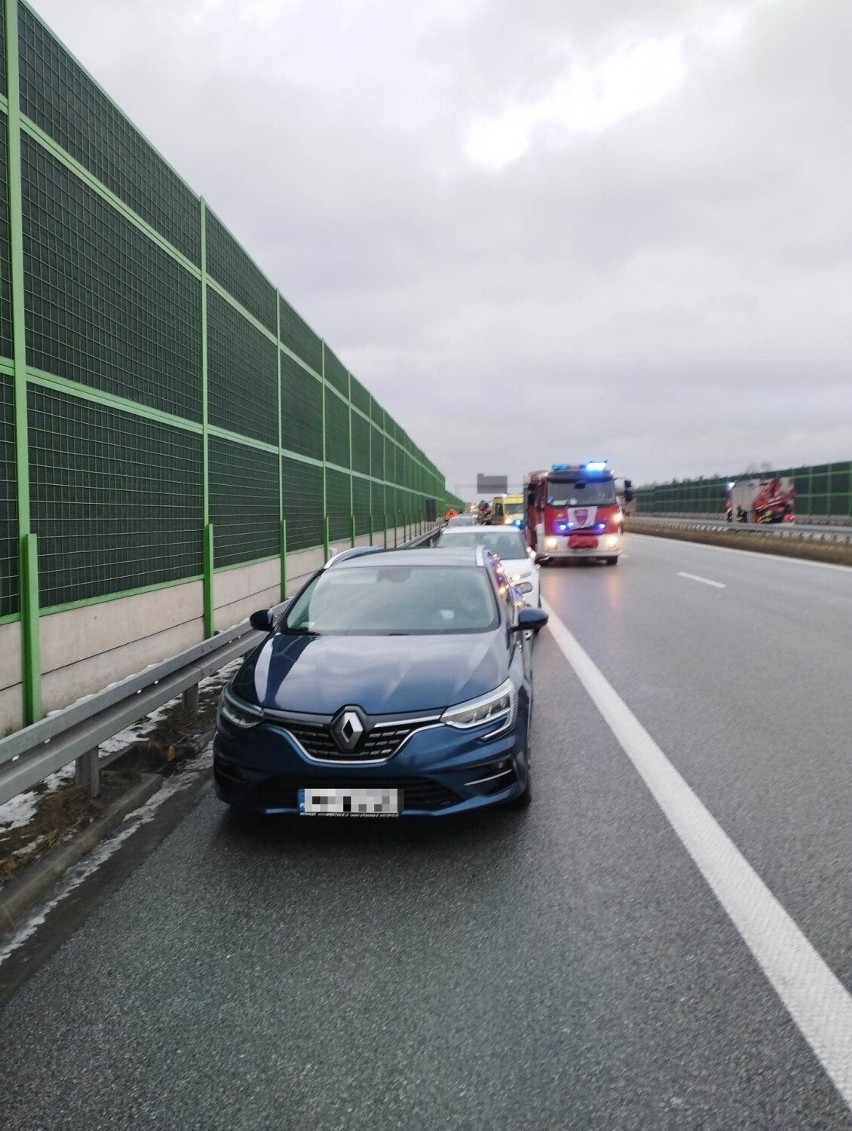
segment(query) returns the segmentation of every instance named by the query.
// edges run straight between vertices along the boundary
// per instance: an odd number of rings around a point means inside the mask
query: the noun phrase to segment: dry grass
[[[139,774],[104,772],[101,794],[96,798],[90,797],[72,782],[64,784],[57,789],[49,792],[43,786],[35,791],[40,793],[34,817],[24,826],[0,831],[0,886],[48,852],[67,837],[83,829],[95,819],[131,784],[139,778]]]

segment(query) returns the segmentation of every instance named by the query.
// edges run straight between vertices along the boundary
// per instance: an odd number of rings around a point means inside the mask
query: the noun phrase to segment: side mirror
[[[627,504],[632,501],[634,496],[632,490],[628,489],[625,489],[624,494],[624,499]]]
[[[628,479],[624,479],[624,485],[626,489],[628,489],[632,488],[632,480]]]
[[[518,614],[517,622],[513,627],[513,631],[531,631],[537,633],[548,623],[548,614],[539,608],[526,607],[520,610]]]
[[[274,620],[273,614],[271,609],[265,609],[253,612],[249,618],[251,627],[259,631],[268,632],[272,631]]]
[[[550,555],[546,554],[535,553],[534,556],[535,563],[538,565],[548,562],[550,559]]]

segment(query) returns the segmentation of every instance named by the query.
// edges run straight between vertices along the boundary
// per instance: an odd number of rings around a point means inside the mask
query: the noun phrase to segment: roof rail
[[[372,553],[379,552],[383,552],[382,547],[376,546],[361,546],[346,549],[332,556],[325,564],[323,568],[327,569],[334,565],[346,560]]]

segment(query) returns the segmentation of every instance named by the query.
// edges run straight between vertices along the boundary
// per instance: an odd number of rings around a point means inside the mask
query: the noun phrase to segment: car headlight
[[[263,717],[263,710],[259,706],[248,703],[235,695],[230,686],[226,686],[219,701],[218,716],[234,726],[244,729],[248,729],[259,724]]]
[[[459,729],[468,729],[488,723],[497,724],[495,729],[487,734],[489,738],[511,728],[514,722],[517,703],[517,692],[511,680],[507,680],[493,691],[476,699],[448,708],[442,713],[441,722]]]
[[[545,539],[545,545],[546,549],[553,550],[557,548],[558,543],[557,538],[553,537],[549,537]]]
[[[604,539],[605,545],[608,547],[613,548],[617,546],[619,542],[619,535],[607,535]]]

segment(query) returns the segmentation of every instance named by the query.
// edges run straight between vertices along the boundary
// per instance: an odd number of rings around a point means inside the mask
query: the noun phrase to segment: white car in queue
[[[440,533],[435,543],[435,548],[456,548],[481,545],[499,556],[512,583],[518,590],[529,607],[540,607],[539,566],[535,563],[535,552],[528,547],[523,536],[518,529],[511,526],[478,526],[474,527],[445,527]]]

